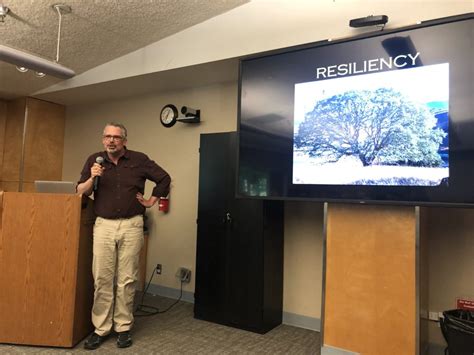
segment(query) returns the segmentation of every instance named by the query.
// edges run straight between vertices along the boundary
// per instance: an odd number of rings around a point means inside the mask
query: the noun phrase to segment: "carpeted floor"
[[[282,325],[263,335],[194,319],[193,314],[193,304],[180,302],[165,313],[147,317],[137,317],[134,329],[132,334],[134,343],[130,348],[122,349],[117,349],[115,336],[111,335],[101,347],[93,352],[83,349],[83,342],[79,343],[75,348],[69,349],[23,346],[0,344],[0,354],[69,354],[84,353],[93,354],[194,354],[289,354],[294,355],[303,354],[320,355],[320,336],[318,332],[290,326]],[[175,301],[157,296],[146,296],[144,304],[156,306],[162,310]]]

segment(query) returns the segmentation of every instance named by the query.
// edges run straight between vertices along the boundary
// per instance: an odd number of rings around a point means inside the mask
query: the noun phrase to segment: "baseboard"
[[[310,317],[293,313],[283,312],[283,316],[282,323],[288,325],[320,332],[321,328],[321,320],[317,318]]]
[[[320,319],[287,312],[283,312],[282,319],[282,323],[288,325],[311,330],[320,332],[321,323]],[[178,299],[180,294],[180,290],[178,289],[163,286],[159,285],[151,284],[146,292],[151,295],[156,295],[172,299]],[[194,292],[184,291],[181,298],[182,301],[190,303],[194,303]]]

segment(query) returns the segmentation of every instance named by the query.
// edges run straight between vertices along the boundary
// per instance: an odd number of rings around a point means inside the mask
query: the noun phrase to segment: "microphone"
[[[100,178],[100,176],[96,176],[94,179],[93,191],[97,191]],[[96,163],[102,166],[103,162],[104,162],[104,158],[102,156],[98,156],[97,158],[96,156]]]

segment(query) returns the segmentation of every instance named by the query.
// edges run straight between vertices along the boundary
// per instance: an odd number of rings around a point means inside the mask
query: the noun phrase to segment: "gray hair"
[[[125,126],[123,124],[114,122],[110,122],[105,125],[104,130],[105,132],[105,127],[110,126],[117,127],[121,129],[121,132],[122,138],[126,139],[127,137],[127,130]]]

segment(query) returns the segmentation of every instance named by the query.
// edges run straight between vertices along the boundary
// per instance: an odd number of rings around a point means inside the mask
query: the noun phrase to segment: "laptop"
[[[34,183],[35,191],[39,193],[48,193],[69,194],[76,194],[76,182],[64,181],[52,181],[36,180]]]

